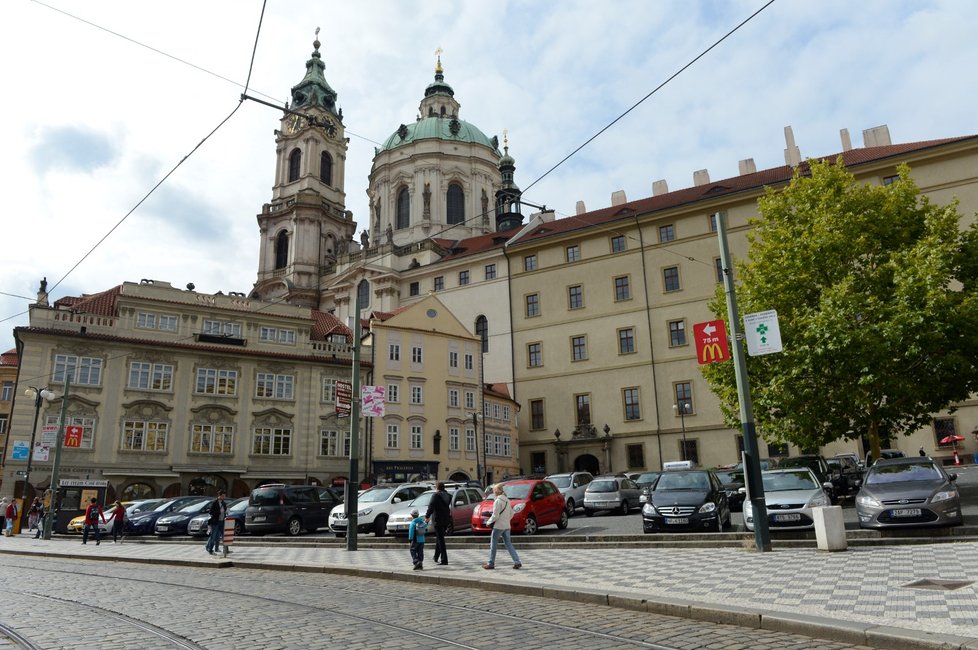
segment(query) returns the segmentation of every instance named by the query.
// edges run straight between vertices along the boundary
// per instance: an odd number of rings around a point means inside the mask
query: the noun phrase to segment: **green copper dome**
[[[467,143],[479,144],[487,147],[498,153],[498,139],[488,137],[479,129],[466,121],[451,117],[429,116],[421,119],[412,124],[403,125],[383,142],[377,152],[391,150],[418,141],[428,139],[437,139]]]

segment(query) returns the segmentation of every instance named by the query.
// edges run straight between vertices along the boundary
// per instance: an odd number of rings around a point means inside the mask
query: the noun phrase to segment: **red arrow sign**
[[[724,321],[720,319],[692,325],[698,363],[702,365],[717,362],[721,362],[730,359],[730,354]]]

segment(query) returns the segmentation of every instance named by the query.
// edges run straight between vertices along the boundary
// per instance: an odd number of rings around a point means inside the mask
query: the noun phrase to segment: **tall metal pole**
[[[351,414],[350,432],[351,436],[349,477],[347,483],[346,507],[347,517],[347,539],[346,550],[351,551],[357,551],[358,518],[357,513],[358,509],[359,463],[359,421],[361,409],[360,360],[361,347],[360,343],[361,331],[360,316],[361,308],[361,293],[358,288],[356,295],[353,328],[354,344],[352,365]]]
[[[55,518],[55,513],[58,503],[60,460],[66,426],[67,409],[70,383],[69,373],[66,371],[58,431],[56,439],[55,454],[50,483],[51,498],[45,514],[43,533],[43,539],[50,540]]]
[[[763,552],[772,550],[767,518],[755,425],[750,394],[750,389],[743,346],[740,340],[740,323],[735,290],[732,261],[730,256],[727,239],[726,218],[723,213],[716,213],[716,219],[721,261],[723,271],[732,351],[738,392],[740,417],[744,441],[745,477],[753,513],[755,540],[758,551]]]
[[[41,389],[31,386],[29,388],[34,391],[34,402],[35,410],[28,459],[24,477],[24,481],[21,498],[24,500],[26,506],[27,492],[32,466],[32,461],[36,438],[36,430],[38,422],[40,409],[43,402],[42,391],[51,395],[47,389]]]

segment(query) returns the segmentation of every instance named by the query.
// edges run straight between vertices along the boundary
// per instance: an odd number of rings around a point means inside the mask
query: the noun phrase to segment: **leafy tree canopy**
[[[909,167],[900,166],[899,180],[885,187],[858,182],[839,160],[835,163],[808,161],[809,175],[800,167],[787,189],[770,190],[759,201],[760,217],[751,223],[749,259],[736,264],[737,294],[741,314],[777,309],[784,352],[746,359],[756,422],[765,439],[811,448],[839,439],[869,435],[874,457],[879,457],[879,432],[907,434],[930,422],[934,413],[965,400],[978,386],[978,232],[974,224],[963,229],[956,201],[946,206],[933,205],[909,177]],[[732,363],[706,365],[702,372],[719,398],[728,424],[739,427],[737,394]],[[721,290],[710,306],[718,317],[727,317]]]

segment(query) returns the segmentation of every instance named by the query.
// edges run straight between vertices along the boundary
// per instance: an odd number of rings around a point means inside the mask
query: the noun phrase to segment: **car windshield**
[[[614,492],[618,490],[618,482],[614,480],[608,479],[604,480],[598,479],[593,481],[588,485],[587,490],[588,492],[597,493],[603,493]]]
[[[195,500],[197,501],[192,501],[178,508],[176,512],[184,512],[184,513],[200,509],[205,500]]]
[[[419,508],[428,506],[430,504],[432,497],[436,492],[425,492],[412,501],[411,505]]]
[[[527,499],[533,484],[525,483],[516,483],[514,484],[506,484],[503,486],[503,490],[507,497],[511,499],[518,499],[522,500]]]
[[[230,508],[229,507],[227,513],[235,513],[235,514],[243,512],[247,509],[248,505],[248,499],[241,499],[233,503]]]
[[[876,465],[870,471],[865,480],[866,485],[876,485],[900,482],[915,481],[936,481],[943,480],[943,476],[939,468],[932,463],[901,463],[889,465]]]
[[[771,492],[801,490],[817,490],[819,486],[809,470],[803,470],[788,472],[775,472],[762,474],[763,485],[765,492]]]
[[[174,502],[176,500],[166,500],[161,503],[151,511],[156,512],[166,512]]]
[[[358,501],[361,503],[371,503],[384,502],[396,491],[396,487],[376,487],[367,490],[358,496]]]
[[[673,473],[665,472],[661,476],[656,484],[655,490],[697,490],[704,491],[709,490],[709,481],[707,475],[701,472],[689,473]]]
[[[565,488],[570,487],[571,483],[571,475],[560,475],[558,476],[552,476],[547,478],[557,487],[560,488]]]
[[[715,473],[720,482],[725,484],[734,483],[743,483],[743,472],[725,471],[719,471]]]
[[[639,486],[643,486],[651,484],[655,482],[661,474],[658,472],[645,472],[638,475],[634,480]]]
[[[150,500],[148,501],[140,502],[133,505],[126,511],[129,516],[153,510],[161,504],[162,500]]]

